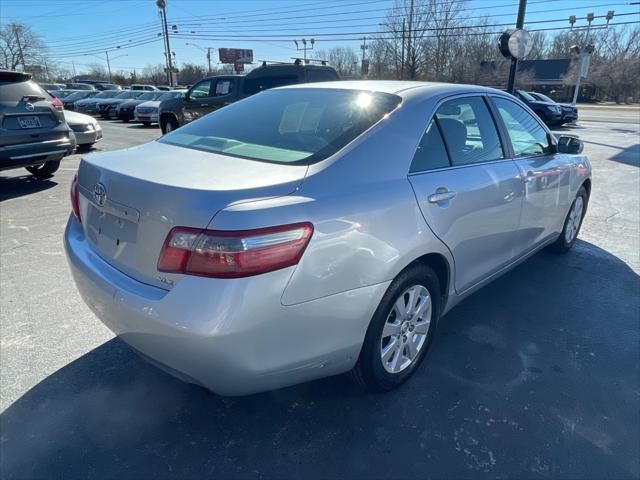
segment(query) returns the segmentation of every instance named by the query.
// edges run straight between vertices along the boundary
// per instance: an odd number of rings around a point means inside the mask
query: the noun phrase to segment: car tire
[[[356,365],[350,373],[353,380],[367,390],[375,392],[384,392],[394,389],[406,381],[417,369],[429,349],[441,311],[441,296],[439,280],[432,269],[422,264],[415,264],[405,270],[393,280],[382,299],[372,318]],[[399,313],[400,308],[406,308],[404,314]],[[410,347],[413,342],[414,350]],[[411,301],[417,297],[417,301]]]
[[[128,118],[124,118],[122,119],[123,123],[129,123],[130,121],[130,119]]]
[[[554,243],[550,245],[551,250],[557,253],[566,253],[572,248],[578,236],[586,212],[588,201],[588,195],[584,186],[581,186],[575,198],[565,219],[562,231],[559,237]]]
[[[161,127],[162,133],[165,134],[170,132],[180,127],[177,121],[174,116],[170,116],[165,119],[167,120],[162,122]]]
[[[60,159],[55,161],[49,161],[43,164],[39,165],[27,166],[26,168],[32,175],[38,179],[46,179],[51,177],[59,168],[60,164]]]
[[[151,122],[142,122],[143,127],[147,128],[151,126]]]

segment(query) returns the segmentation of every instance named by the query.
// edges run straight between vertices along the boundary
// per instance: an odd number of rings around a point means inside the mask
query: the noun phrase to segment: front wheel
[[[60,160],[55,161],[49,161],[43,164],[39,165],[27,166],[26,168],[32,175],[38,179],[43,179],[50,178],[58,169],[60,165]]]
[[[569,251],[577,239],[586,210],[588,198],[585,187],[580,187],[575,199],[565,220],[562,232],[558,239],[551,245],[551,249],[558,253],[564,253]]]
[[[417,264],[402,272],[390,285],[375,313],[369,326],[358,361],[351,375],[357,383],[372,391],[389,391],[405,382],[415,371],[423,359],[430,345],[440,314],[441,293],[437,276],[429,266]]]
[[[142,122],[143,127],[147,128],[151,126],[151,122]]]
[[[179,127],[177,120],[172,116],[170,116],[164,120],[161,125],[161,129],[163,134],[166,134],[171,132]]]

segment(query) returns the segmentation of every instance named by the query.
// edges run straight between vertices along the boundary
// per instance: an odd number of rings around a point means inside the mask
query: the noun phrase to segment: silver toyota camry
[[[410,378],[425,357],[439,319],[464,298],[546,246],[564,253],[575,243],[591,192],[591,169],[577,137],[554,137],[530,109],[508,93],[483,87],[412,82],[358,81],[300,85],[269,90],[228,106],[138,148],[89,155],[82,161],[71,189],[72,210],[65,234],[65,247],[76,284],[87,305],[114,332],[149,361],[176,376],[224,395],[247,394],[347,372],[371,390],[390,390]]]

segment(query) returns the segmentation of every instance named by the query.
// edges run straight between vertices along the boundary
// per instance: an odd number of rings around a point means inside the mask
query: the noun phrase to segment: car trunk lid
[[[109,152],[90,156],[81,162],[78,175],[83,227],[92,249],[106,261],[124,273],[142,282],[167,289],[180,280],[180,275],[159,273],[156,267],[162,246],[171,228],[178,226],[205,228],[218,211],[233,203],[286,195],[295,191],[305,177],[307,167],[260,162],[153,142],[132,149]]]

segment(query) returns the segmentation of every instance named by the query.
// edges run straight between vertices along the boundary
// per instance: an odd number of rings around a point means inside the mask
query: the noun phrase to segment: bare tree
[[[19,64],[23,67],[33,65],[42,65],[46,58],[47,49],[40,37],[27,26],[22,24],[4,24],[0,26],[0,67],[11,70],[16,70]]]
[[[319,54],[323,56],[318,56],[319,59],[326,59],[332,67],[333,66],[341,77],[351,77],[356,76],[359,71],[357,67],[359,63],[356,51],[350,47],[335,47],[326,52],[319,52]]]

